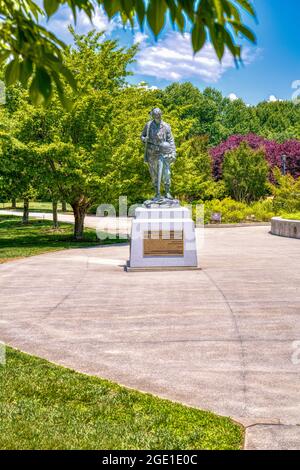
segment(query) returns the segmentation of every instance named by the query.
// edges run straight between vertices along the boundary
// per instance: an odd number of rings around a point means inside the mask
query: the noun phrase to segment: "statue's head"
[[[160,123],[162,119],[162,110],[161,112],[160,108],[155,108],[151,111],[151,115],[153,119],[154,119],[156,123]]]

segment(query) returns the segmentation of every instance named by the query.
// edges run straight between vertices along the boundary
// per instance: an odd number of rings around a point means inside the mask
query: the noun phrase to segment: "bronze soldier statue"
[[[146,124],[142,133],[141,138],[145,146],[145,156],[144,161],[149,164],[149,169],[152,181],[155,191],[155,196],[152,202],[159,204],[175,201],[170,193],[171,179],[171,165],[176,159],[176,148],[170,125],[162,120],[162,111],[158,108],[154,108],[151,112],[152,119]],[[164,198],[161,193],[161,186],[163,182],[164,188]]]

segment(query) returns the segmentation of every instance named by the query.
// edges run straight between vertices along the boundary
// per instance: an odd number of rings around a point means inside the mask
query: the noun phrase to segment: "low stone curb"
[[[203,227],[208,228],[235,228],[250,227],[265,226],[267,227],[271,225],[271,222],[259,222],[255,223],[244,223],[224,224],[207,224]]]
[[[278,217],[274,217],[271,221],[271,233],[278,236],[290,238],[300,239],[300,220],[285,219]]]

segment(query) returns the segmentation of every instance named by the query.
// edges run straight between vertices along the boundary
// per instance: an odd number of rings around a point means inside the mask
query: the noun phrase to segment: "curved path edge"
[[[128,257],[128,246],[111,246],[54,252],[0,265],[1,310],[0,321],[2,341],[19,349],[82,372],[106,378],[126,386],[233,418],[246,427],[245,449],[299,449],[300,435],[300,396],[299,365],[294,345],[300,340],[300,257],[298,240],[271,236],[266,227],[207,230],[200,255],[202,271],[178,272],[125,273],[123,267]]]

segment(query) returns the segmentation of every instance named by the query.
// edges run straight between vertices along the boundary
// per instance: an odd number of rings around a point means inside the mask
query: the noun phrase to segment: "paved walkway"
[[[128,257],[128,245],[71,250],[37,256],[0,265],[1,312],[0,319],[0,339],[12,346],[77,370],[107,378],[128,386],[234,418],[246,425],[246,449],[300,449],[300,356],[295,349],[295,341],[300,341],[300,240],[270,236],[267,226],[250,228],[215,229],[205,230],[205,242],[199,257],[203,271],[127,273],[122,269]]]

